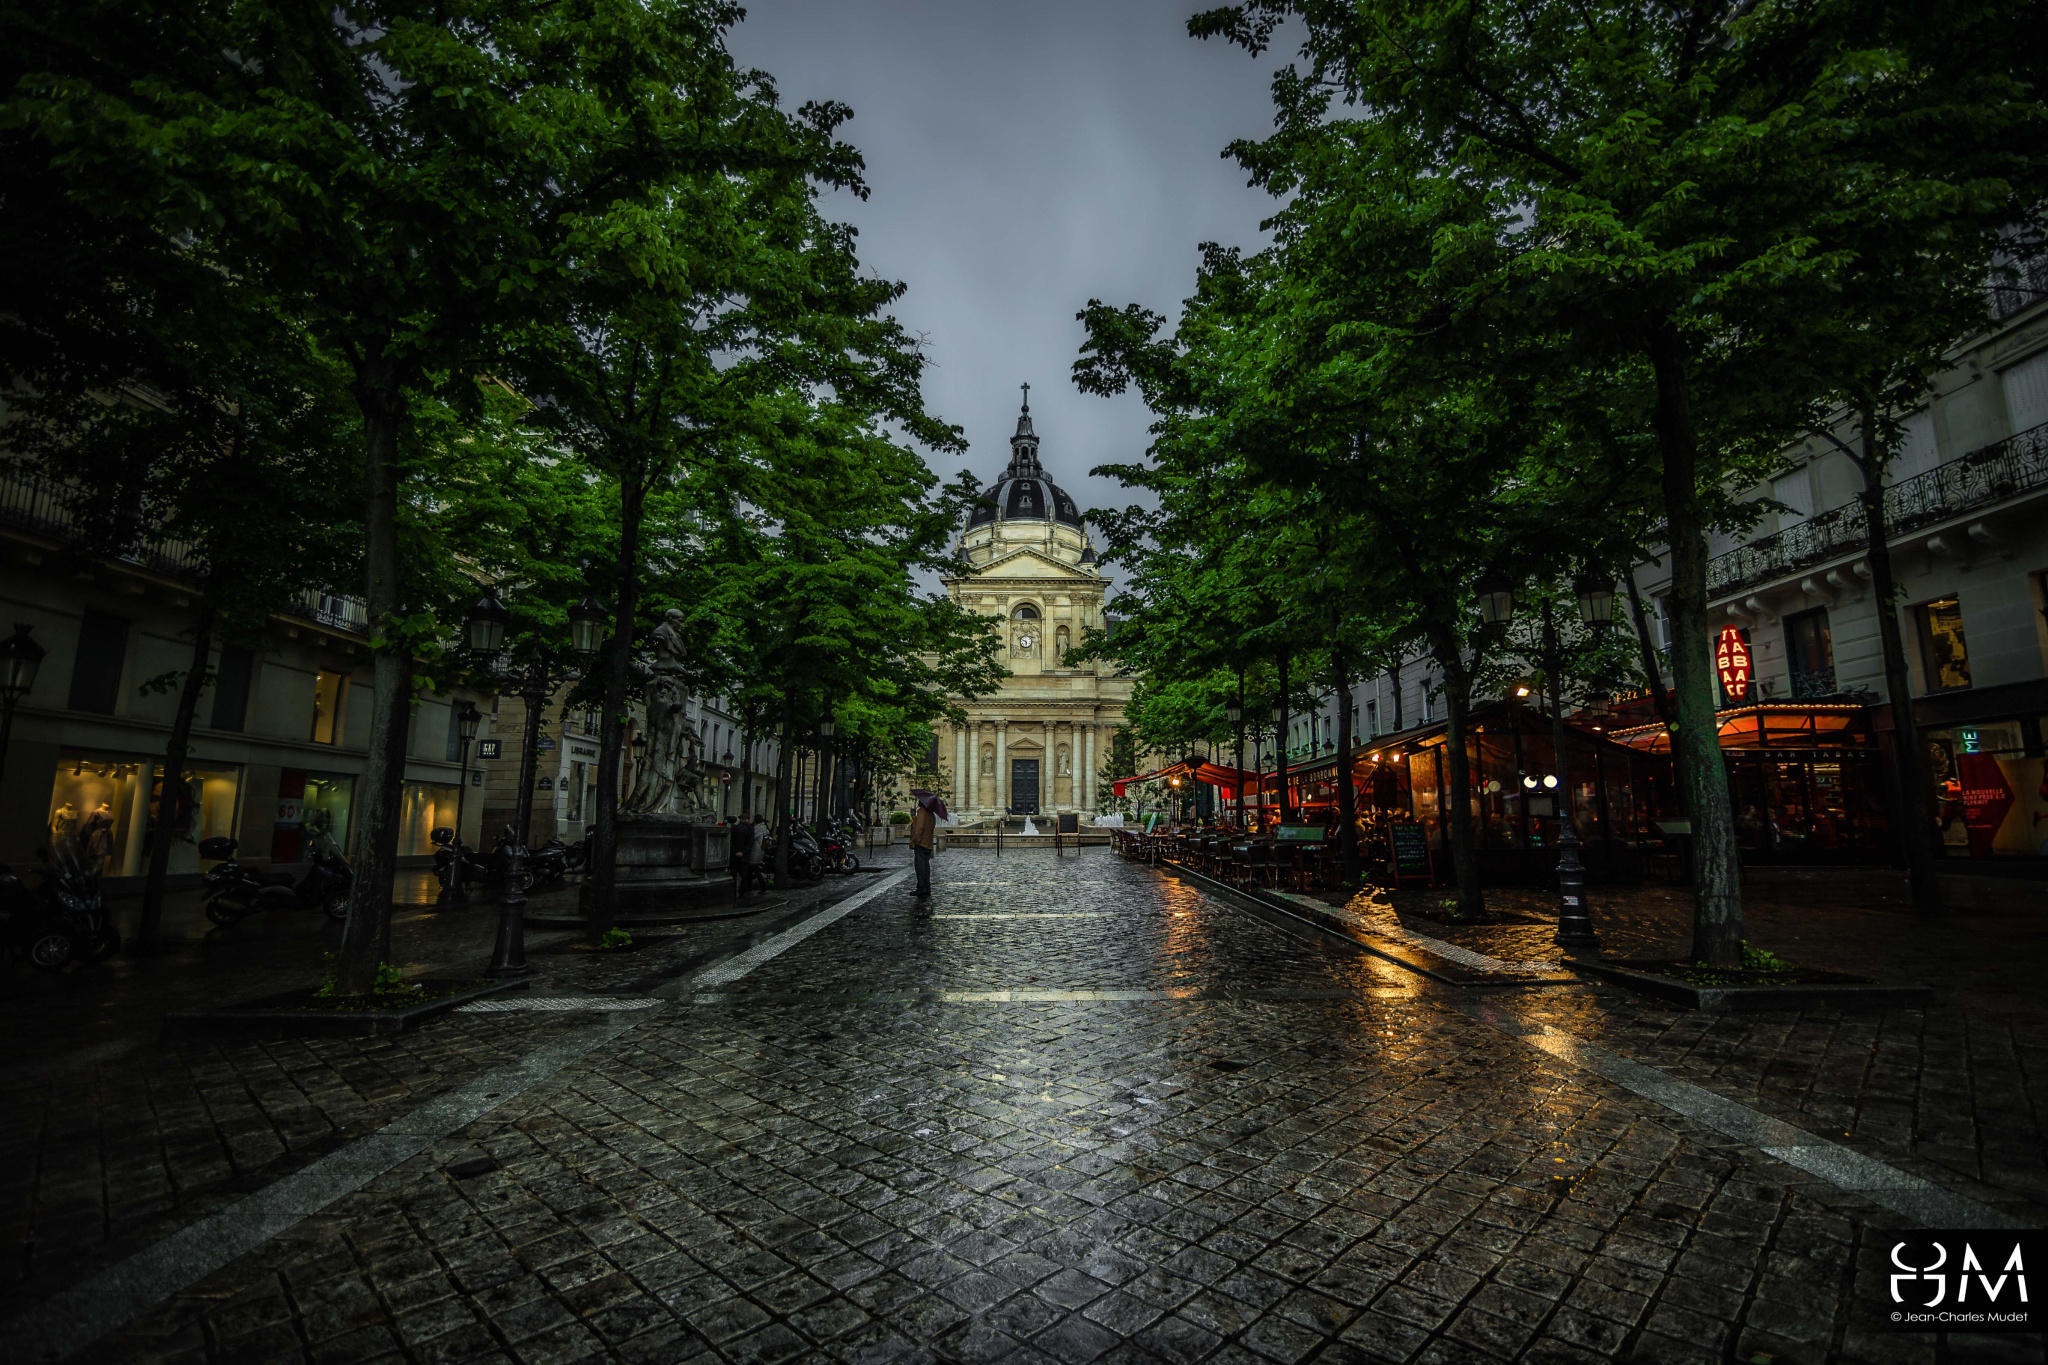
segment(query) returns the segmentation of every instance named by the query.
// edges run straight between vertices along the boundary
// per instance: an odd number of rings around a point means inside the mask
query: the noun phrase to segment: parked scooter
[[[557,838],[529,852],[526,863],[531,886],[535,887],[555,885],[564,881],[568,873],[567,854],[569,846]]]
[[[434,869],[442,889],[435,903],[440,906],[467,905],[470,888],[491,881],[494,863],[502,868],[502,861],[482,857],[468,847],[451,827],[437,827],[430,832],[430,839],[436,846]]]
[[[118,929],[101,891],[95,863],[90,866],[74,854],[60,851],[45,869],[42,893],[54,900],[59,916],[72,933],[76,954],[83,962],[96,963],[112,956],[121,946]]]
[[[589,858],[594,831],[593,827],[586,825],[583,836],[576,841],[562,846],[563,863],[565,874],[581,873],[586,870]],[[560,842],[551,840],[551,845]]]
[[[808,829],[793,821],[785,825],[779,836],[789,841],[788,865],[793,876],[814,881],[823,878],[827,869],[822,847]],[[774,849],[771,843],[768,865],[774,867]]]
[[[10,951],[18,952],[39,969],[55,971],[69,964],[79,952],[75,930],[67,924],[46,877],[44,887],[31,891],[10,868],[0,864],[0,939]]]
[[[326,831],[315,828],[310,835],[311,855],[304,872],[295,879],[289,872],[253,869],[236,861],[237,840],[223,836],[212,837],[199,844],[200,857],[221,860],[202,877],[205,916],[216,925],[228,926],[253,913],[278,909],[321,909],[331,920],[345,919],[353,883],[352,869]]]

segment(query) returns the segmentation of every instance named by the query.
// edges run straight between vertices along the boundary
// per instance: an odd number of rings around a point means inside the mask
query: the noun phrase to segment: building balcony
[[[65,551],[166,580],[197,587],[205,568],[190,545],[136,530],[119,551],[108,552],[104,542],[88,535],[75,509],[76,491],[62,482],[20,469],[0,470],[0,530],[8,530]],[[365,640],[371,633],[366,605],[360,599],[308,588],[299,592],[280,614]]]
[[[2048,422],[1961,456],[1884,490],[1886,524],[1894,537],[1904,538],[1941,522],[2048,487]],[[1865,516],[1860,502],[1852,502],[1757,539],[1708,561],[1707,586],[1709,600],[1725,598],[1866,549]]]

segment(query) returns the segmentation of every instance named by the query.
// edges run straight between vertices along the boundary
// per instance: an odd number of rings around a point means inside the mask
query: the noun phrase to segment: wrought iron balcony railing
[[[2048,487],[2048,423],[2043,423],[1890,486],[1885,493],[1886,522],[1891,534],[1902,535],[2021,493]],[[1742,545],[1708,561],[1708,597],[1724,597],[1865,548],[1865,519],[1862,505],[1853,501]]]
[[[125,547],[111,552],[89,535],[77,513],[75,492],[63,483],[22,469],[0,469],[0,524],[50,541],[68,550],[137,569],[172,580],[196,583],[204,568],[189,544],[140,533],[127,537]],[[366,606],[361,600],[307,588],[285,610],[286,614],[332,629],[367,638],[370,632]]]

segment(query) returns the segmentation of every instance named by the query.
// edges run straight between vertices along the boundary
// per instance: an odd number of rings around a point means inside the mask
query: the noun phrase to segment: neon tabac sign
[[[1734,626],[1723,627],[1718,636],[1715,653],[1716,668],[1723,693],[1732,701],[1745,701],[1752,676],[1752,658],[1749,646],[1740,629]]]

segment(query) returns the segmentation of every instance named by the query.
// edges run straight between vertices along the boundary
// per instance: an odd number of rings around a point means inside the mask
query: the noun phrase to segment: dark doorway
[[[1010,813],[1027,815],[1038,814],[1040,794],[1040,759],[1012,759],[1010,781]]]

